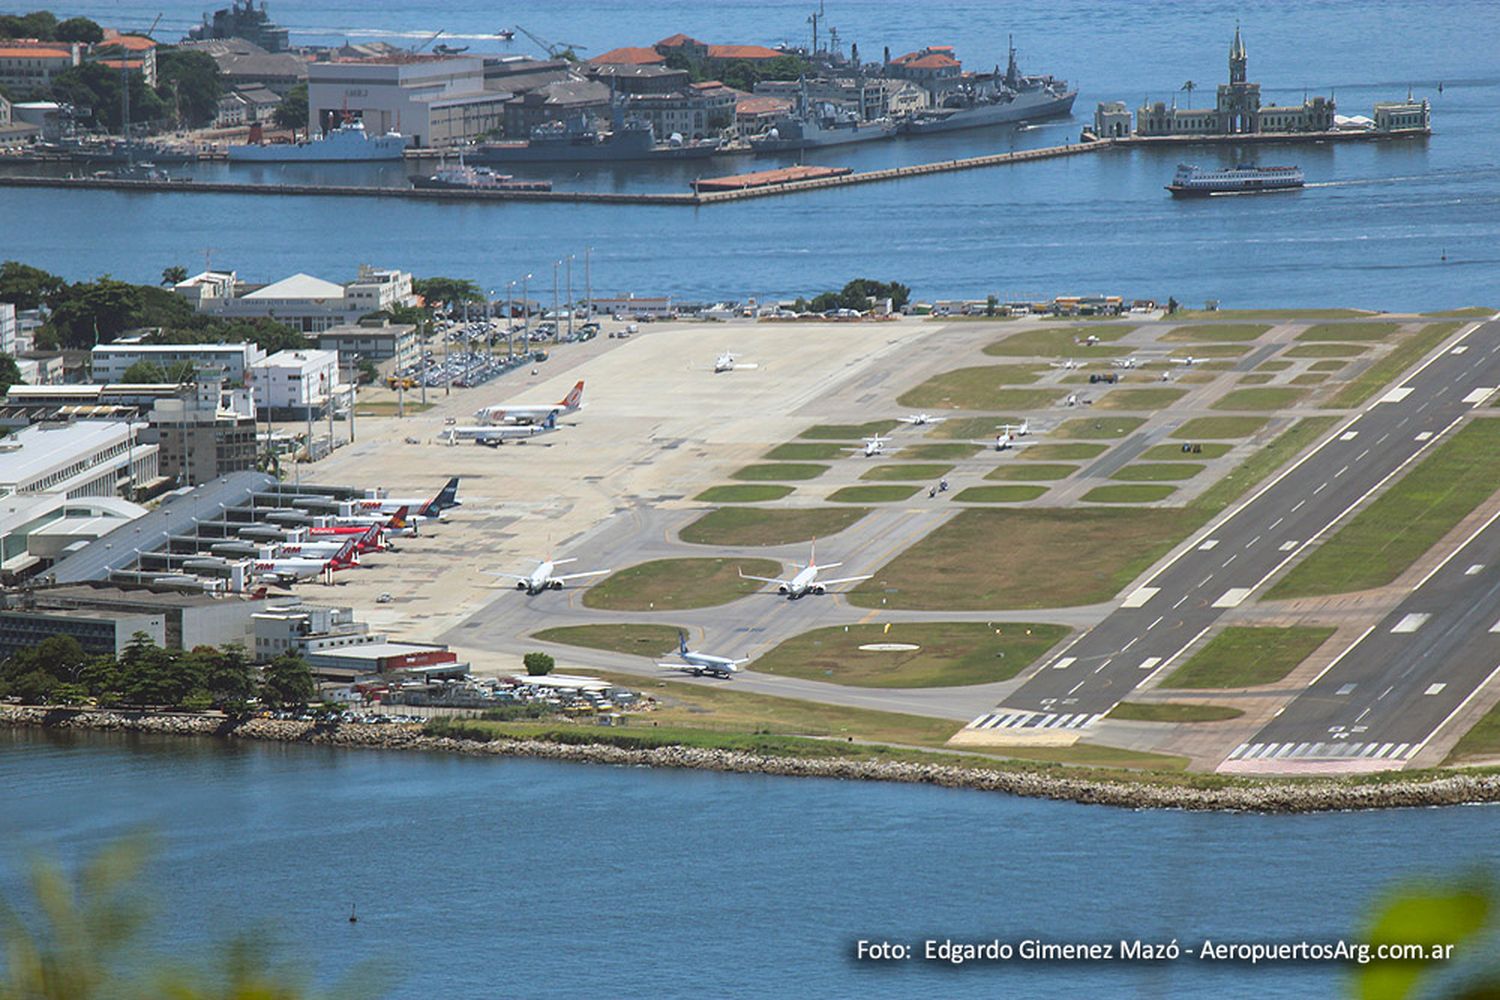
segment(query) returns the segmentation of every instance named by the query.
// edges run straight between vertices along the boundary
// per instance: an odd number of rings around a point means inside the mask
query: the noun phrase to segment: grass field
[[[1173,461],[1161,463],[1139,462],[1125,466],[1109,477],[1121,481],[1147,483],[1180,481],[1192,478],[1202,471],[1207,466],[1190,462]]]
[[[1347,358],[1365,354],[1371,349],[1369,345],[1345,342],[1303,343],[1286,350],[1283,356],[1290,358]]]
[[[991,365],[958,369],[936,375],[898,397],[897,401],[902,407],[981,410],[1029,410],[1049,405],[1061,396],[1057,389],[1019,389],[1005,387],[1022,380],[1021,371],[1033,373],[1023,381],[1037,381],[1036,369],[1030,366],[1010,365]]]
[[[761,584],[739,578],[739,573],[775,577],[781,569],[779,562],[764,559],[677,558],[650,561],[616,571],[586,591],[583,596],[584,607],[621,611],[680,610],[722,605],[755,592]]]
[[[998,466],[985,475],[985,480],[1004,481],[1049,481],[1062,479],[1076,471],[1080,466],[1068,464],[1034,463],[1017,463]]]
[[[1175,388],[1155,387],[1151,388],[1132,388],[1114,389],[1107,392],[1093,404],[1096,410],[1154,410],[1170,406],[1187,394],[1186,390]]]
[[[1067,420],[1058,425],[1048,436],[1054,439],[1117,439],[1127,436],[1145,423],[1145,419],[1137,417],[1110,416],[1108,417],[1086,417]]]
[[[1312,417],[1300,420],[1188,503],[1188,507],[1212,514],[1222,510],[1330,431],[1339,421],[1335,417]]]
[[[960,622],[876,624],[825,627],[790,638],[753,662],[754,671],[861,687],[890,688],[920,688],[973,685],[1009,680],[1069,634],[1067,626],[1044,624],[998,624]],[[920,648],[909,650],[866,650],[859,647],[874,644],[914,645]]]
[[[844,457],[847,453],[844,444],[833,442],[816,442],[810,443],[792,442],[777,446],[768,452],[764,458],[774,461],[786,462],[823,461]]]
[[[1263,385],[1272,382],[1275,377],[1273,373],[1262,373],[1258,372],[1241,376],[1237,381],[1237,385]]]
[[[980,503],[1012,503],[1025,502],[1039,498],[1046,492],[1047,487],[1028,485],[1006,485],[1002,486],[972,486],[959,491],[954,498],[955,502]]]
[[[1264,428],[1269,422],[1269,418],[1244,416],[1238,417],[1201,417],[1190,419],[1170,434],[1172,438],[1189,441],[1235,439],[1252,437]]]
[[[1244,716],[1243,710],[1227,706],[1191,703],[1121,702],[1106,717],[1115,720],[1175,723],[1191,723],[1225,721]]]
[[[782,480],[799,481],[813,479],[828,471],[829,466],[820,464],[782,462],[750,465],[743,467],[731,474],[730,478],[749,481],[773,481]]]
[[[1223,370],[1231,366],[1226,362],[1211,362],[1207,364],[1200,363],[1202,358],[1236,358],[1249,353],[1252,348],[1249,344],[1220,343],[1197,344],[1189,348],[1180,349],[1184,355],[1190,354],[1200,360],[1198,367],[1210,370]],[[1154,363],[1146,367],[1155,367]]]
[[[1082,496],[1081,500],[1094,503],[1149,503],[1167,499],[1177,488],[1172,486],[1156,484],[1133,483],[1134,484],[1108,485],[1097,487]]]
[[[1079,443],[1047,443],[1034,445],[1021,449],[1017,452],[1018,458],[1034,461],[1080,461],[1094,458],[1108,450],[1109,444]]]
[[[1084,605],[1108,600],[1202,522],[1196,515],[1165,509],[980,508],[964,510],[888,563],[850,595],[851,603],[864,607],[879,607],[883,598],[892,607],[933,610],[1046,608]]]
[[[1222,324],[1193,324],[1177,327],[1157,339],[1170,342],[1227,342],[1250,341],[1257,339],[1271,329],[1270,324],[1240,323],[1224,323]]]
[[[698,495],[695,499],[702,502],[713,503],[748,503],[769,501],[781,499],[795,491],[793,487],[776,484],[735,484],[711,487]]]
[[[974,456],[982,450],[982,446],[968,443],[923,443],[902,447],[894,457],[909,460],[944,461],[964,459]]]
[[[999,432],[999,426],[1005,424],[1018,425],[1022,422],[1022,418],[997,414],[992,416],[950,419],[934,426],[927,436],[937,439],[952,440],[956,439],[970,441],[974,440],[992,441]]]
[[[1260,372],[1279,372],[1287,370],[1293,367],[1294,362],[1285,360],[1271,360],[1262,363],[1256,367],[1255,371]]]
[[[837,490],[827,497],[828,502],[843,503],[880,503],[897,502],[908,499],[919,491],[921,487],[904,485],[850,485]]]
[[[1323,644],[1336,630],[1328,627],[1260,627],[1232,626],[1226,628],[1162,681],[1160,687],[1172,689],[1233,689],[1271,684],[1281,680]]]
[[[892,464],[877,466],[867,470],[860,476],[861,480],[873,482],[908,481],[919,481],[936,480],[952,470],[952,464]]]
[[[1135,328],[1129,324],[1090,324],[1074,326],[1047,327],[1020,332],[984,347],[984,353],[992,356],[1058,358],[1075,357],[1082,358],[1112,356],[1116,349],[1109,345]],[[1074,338],[1083,338],[1090,335],[1097,336],[1101,342],[1092,346],[1076,343]]]
[[[682,529],[678,537],[691,544],[735,546],[770,546],[796,543],[837,534],[869,513],[869,509],[856,507],[771,509],[742,507],[725,507],[708,512]]]
[[[1494,470],[1500,459],[1500,420],[1476,420],[1464,426],[1299,563],[1266,594],[1270,600],[1359,591],[1389,584],[1496,490]]]
[[[1295,386],[1312,386],[1321,384],[1327,381],[1329,377],[1327,373],[1309,372],[1298,375],[1291,379],[1289,384]]]
[[[1202,451],[1195,453],[1184,453],[1178,444],[1162,444],[1153,446],[1141,454],[1140,459],[1147,461],[1199,461],[1221,457],[1232,449],[1232,445],[1220,442],[1205,442],[1199,445]]]
[[[1296,405],[1306,394],[1306,390],[1292,387],[1278,387],[1245,388],[1231,390],[1212,404],[1210,408],[1218,410],[1273,411],[1285,409]]]
[[[865,437],[888,433],[898,425],[899,421],[893,420],[878,420],[856,425],[838,424],[815,425],[800,433],[798,438],[814,440],[855,441]]]
[[[658,657],[677,650],[679,626],[651,624],[594,624],[544,629],[532,634],[533,638],[543,641],[650,657]]]
[[[1384,340],[1396,334],[1400,328],[1400,323],[1384,321],[1362,321],[1364,322],[1321,323],[1310,326],[1296,337],[1296,341],[1346,341],[1363,342]]]
[[[1330,399],[1326,405],[1335,408],[1346,408],[1358,406],[1399,377],[1461,328],[1460,322],[1429,323],[1412,336],[1407,338],[1391,352],[1376,361]]]
[[[1328,359],[1314,362],[1307,367],[1310,372],[1315,372],[1330,373],[1339,371],[1348,366],[1349,362],[1337,359]]]
[[[1500,703],[1491,709],[1459,740],[1443,763],[1446,765],[1500,756]]]

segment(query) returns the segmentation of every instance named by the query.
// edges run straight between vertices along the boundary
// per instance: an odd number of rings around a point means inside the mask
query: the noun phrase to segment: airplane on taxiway
[[[688,648],[686,634],[679,631],[679,642],[678,655],[683,663],[657,663],[658,667],[692,673],[695,676],[709,675],[728,679],[739,670],[739,665],[748,662],[748,658],[736,659],[693,651]]]
[[[555,574],[555,569],[559,566],[577,561],[573,558],[556,560],[550,559],[540,561],[530,574],[523,575],[499,572],[493,574],[515,581],[515,589],[527,591],[528,595],[535,595],[547,590],[562,590],[565,584],[575,580],[609,574],[611,569],[565,574]]]
[[[816,545],[814,540],[811,549],[809,563],[805,566],[793,564],[800,571],[789,579],[777,579],[744,574],[742,570],[738,573],[743,578],[776,585],[778,593],[786,595],[789,600],[796,600],[808,594],[822,595],[826,593],[828,587],[840,584],[858,582],[871,578],[871,574],[823,580],[818,579],[819,572],[842,565],[838,562],[817,566],[815,553]]]

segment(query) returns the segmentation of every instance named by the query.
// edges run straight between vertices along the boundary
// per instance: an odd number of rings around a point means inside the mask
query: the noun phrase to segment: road
[[[1467,414],[1490,399],[1500,384],[1500,321],[1467,324],[1396,388],[1377,397],[1356,416],[1340,423],[1318,446],[1179,548],[1173,557],[1120,602],[1118,609],[1042,664],[1001,706],[969,724],[997,743],[1057,738],[1060,729],[1082,733],[1145,681],[1177,665],[1184,654],[1229,609],[1237,607],[1371,495],[1405,471],[1443,440]],[[1456,669],[1445,700],[1465,696],[1483,681],[1496,662],[1485,650],[1461,647],[1475,662]],[[1316,712],[1309,708],[1309,720],[1281,739],[1306,738]],[[1449,628],[1464,629],[1473,623],[1456,621]],[[1395,670],[1377,665],[1375,656],[1369,671]]]

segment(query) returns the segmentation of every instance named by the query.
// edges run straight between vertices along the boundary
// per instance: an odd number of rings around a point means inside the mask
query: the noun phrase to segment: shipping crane
[[[550,42],[518,24],[515,28],[536,44],[544,49],[549,57],[554,58],[561,57],[566,51],[584,51],[588,47],[579,44],[563,42]]]

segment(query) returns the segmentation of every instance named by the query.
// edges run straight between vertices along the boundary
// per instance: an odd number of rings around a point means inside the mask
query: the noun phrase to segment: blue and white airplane
[[[679,647],[678,654],[683,663],[657,663],[658,667],[692,673],[695,676],[709,675],[728,679],[739,670],[739,665],[748,662],[748,658],[735,659],[698,652],[691,651],[688,647],[685,633],[679,631]]]

